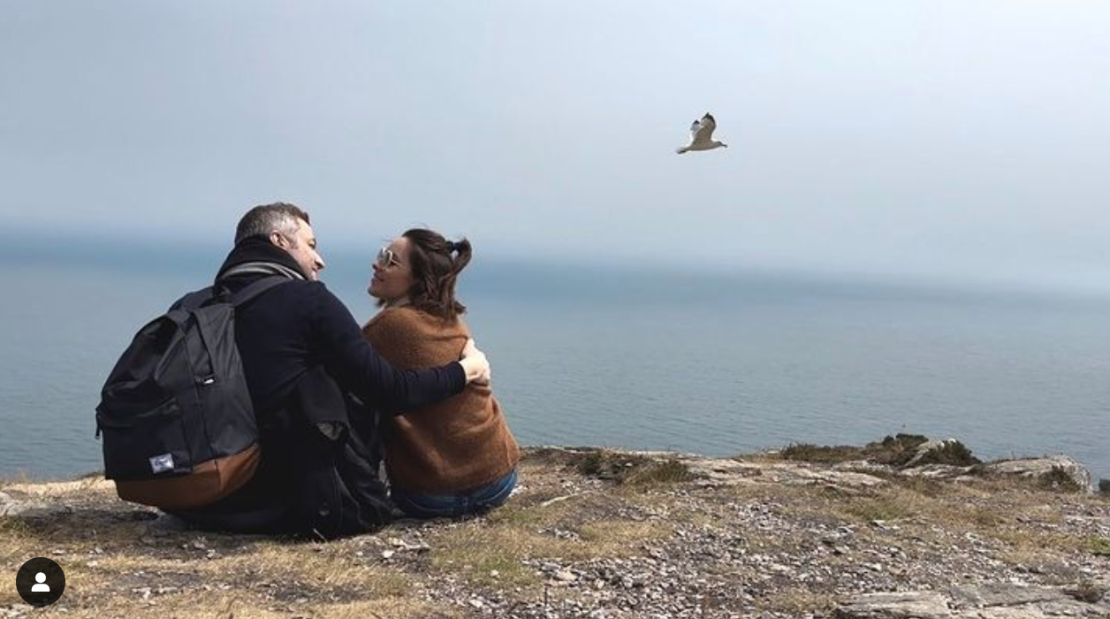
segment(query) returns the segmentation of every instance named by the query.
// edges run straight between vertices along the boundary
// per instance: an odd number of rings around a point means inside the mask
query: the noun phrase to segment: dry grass
[[[28,524],[21,520],[12,518],[0,518],[0,571],[6,574],[14,574],[22,563],[35,556],[42,556],[42,545],[34,536]],[[0,587],[0,607],[23,602],[14,588],[7,585]]]
[[[87,616],[106,616],[139,603],[158,608],[160,614],[167,613],[187,617],[210,615],[219,616],[212,598],[222,596],[221,587],[229,589],[226,599],[235,601],[237,608],[261,614],[254,615],[235,612],[236,616],[271,616],[261,609],[275,605],[289,607],[310,602],[318,611],[327,610],[327,616],[357,616],[354,609],[350,614],[330,613],[333,607],[361,608],[365,606],[382,607],[413,606],[406,598],[412,591],[412,582],[404,572],[380,565],[360,563],[352,556],[332,556],[310,550],[306,545],[260,544],[244,554],[206,559],[193,557],[165,558],[148,555],[103,554],[80,559],[59,560],[66,571],[67,587],[64,600],[70,605],[96,609]]]
[[[24,561],[37,555],[56,559],[66,572],[66,595],[47,614],[65,610],[68,617],[118,617],[154,615],[165,617],[287,617],[300,606],[306,616],[363,617],[383,616],[414,617],[429,616],[427,606],[409,599],[414,585],[408,573],[356,557],[353,543],[341,542],[330,545],[295,543],[247,537],[190,532],[145,534],[147,519],[141,511],[116,501],[108,493],[87,489],[80,482],[62,491],[50,489],[45,495],[96,507],[78,507],[44,516],[0,518],[0,569],[13,574]],[[12,587],[0,587],[0,608],[23,602]]]
[[[509,504],[489,516],[484,525],[434,530],[426,540],[436,549],[430,564],[436,570],[464,575],[469,581],[482,586],[510,586],[533,588],[542,582],[542,578],[522,562],[526,560],[554,559],[580,561],[603,557],[624,557],[636,552],[644,542],[666,537],[673,530],[668,524],[657,521],[637,522],[616,518],[614,512],[623,503],[612,495],[588,494],[549,504],[519,505]]]
[[[354,597],[370,599],[404,597],[411,589],[412,583],[405,573],[377,564],[369,564],[348,550],[344,552],[319,552],[307,549],[305,544],[260,544],[256,551],[222,560],[206,562],[212,566],[208,571],[213,578],[222,573],[251,574],[253,579],[278,583],[301,582],[307,588],[325,591],[337,591],[358,592]]]
[[[836,599],[834,595],[822,593],[815,593],[807,589],[797,588],[787,588],[773,593],[763,600],[761,605],[763,610],[787,614],[791,616],[811,616],[815,610],[823,614],[834,606]]]
[[[1076,509],[1090,499],[1077,495],[1057,495],[1061,500],[1046,503],[1044,493],[1031,491],[1029,485],[1016,480],[1000,480],[987,485],[963,485],[910,477],[893,480],[891,484],[871,489],[859,495],[842,495],[813,488],[791,495],[776,490],[775,496],[791,513],[808,517],[833,517],[849,524],[864,524],[879,521],[911,529],[914,535],[926,539],[934,538],[937,532],[970,532],[1003,545],[1008,559],[1015,565],[1049,553],[1067,554],[1083,551],[1110,556],[1110,540],[1095,541],[1082,535],[1062,533],[1058,529],[1068,509]]]
[[[220,592],[201,595],[187,593],[153,596],[144,600],[139,597],[100,597],[79,608],[71,605],[64,607],[54,606],[39,612],[43,615],[82,619],[104,619],[110,617],[159,617],[167,619],[268,619],[298,617],[304,618],[355,619],[387,618],[392,619],[461,618],[466,615],[434,608],[425,602],[392,598],[364,601],[327,603],[311,600],[278,603],[260,602],[249,594]],[[69,587],[63,600],[69,600]]]
[[[439,591],[447,581],[462,591],[492,592],[511,601],[540,601],[549,584],[534,564],[548,561],[573,567],[593,560],[643,556],[646,545],[680,555],[683,550],[675,529],[704,540],[724,540],[750,555],[818,557],[834,576],[857,562],[859,548],[896,548],[914,561],[928,561],[973,533],[990,547],[993,557],[1010,564],[1035,566],[1048,574],[1078,557],[1110,557],[1110,539],[1072,526],[1074,514],[1099,513],[1110,499],[1054,492],[1018,480],[981,480],[965,484],[886,474],[887,484],[868,488],[834,488],[827,485],[787,485],[751,479],[739,485],[707,487],[692,483],[688,467],[677,460],[594,450],[549,449],[528,455],[521,467],[525,488],[503,507],[481,518],[430,524],[399,524],[379,534],[321,544],[252,537],[174,531],[148,534],[149,513],[118,502],[96,479],[33,487],[19,485],[11,492],[42,493],[42,500],[62,500],[73,509],[45,518],[0,518],[0,569],[12,572],[30,556],[52,556],[66,569],[67,591],[62,603],[42,614],[82,618],[146,616],[231,619],[284,617],[393,618],[478,616],[482,613],[442,598],[428,602],[426,592]],[[773,588],[754,603],[759,609],[797,616],[828,611],[833,602],[827,590],[791,581],[779,573]],[[805,531],[834,531],[843,524],[854,530],[849,554],[814,554],[826,546]],[[698,602],[708,617],[737,609],[737,599],[716,588]],[[701,567],[703,577],[728,579],[737,562],[715,563],[707,559]],[[737,517],[756,506],[769,525],[737,529]],[[418,552],[392,545],[390,537],[420,538],[429,548]],[[12,587],[0,587],[0,608],[20,602]],[[568,601],[583,593],[579,586],[558,586],[558,598]],[[896,527],[871,526],[881,520]]]

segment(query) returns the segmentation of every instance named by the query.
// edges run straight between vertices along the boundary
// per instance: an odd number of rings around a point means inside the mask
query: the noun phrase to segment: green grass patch
[[[577,471],[584,476],[593,477],[633,486],[646,486],[677,483],[694,480],[695,476],[685,464],[674,458],[659,459],[636,454],[617,453],[605,450],[598,450],[582,454],[574,464]]]
[[[20,518],[8,516],[0,519],[0,533],[15,535],[28,535],[32,533],[32,529],[27,522]]]
[[[926,436],[900,433],[893,436],[887,436],[880,441],[869,443],[863,447],[849,446],[821,446],[809,444],[796,444],[785,447],[778,453],[779,457],[786,460],[830,464],[864,460],[895,467],[904,466],[915,456],[918,448],[929,440]],[[917,464],[943,464],[966,466],[979,463],[968,448],[958,441],[948,441],[943,446],[927,453]]]
[[[492,527],[515,527],[519,528],[532,527],[537,527],[541,528],[551,526],[566,518],[567,514],[575,510],[576,502],[564,500],[549,504],[540,503],[524,505],[510,501],[501,507],[488,513],[485,518]]]
[[[692,481],[696,477],[685,464],[673,458],[669,458],[662,461],[656,461],[630,471],[624,483],[640,486],[662,484],[671,484]]]
[[[845,506],[844,511],[849,515],[860,521],[869,522],[877,520],[882,521],[892,521],[913,516],[916,512],[914,507],[896,497],[883,496],[858,500],[851,502]]]
[[[1038,487],[1042,489],[1070,493],[1076,493],[1085,490],[1075,480],[1063,467],[1055,466],[1050,471],[1039,476],[1037,480]]]
[[[1106,557],[1110,557],[1110,539],[1103,537],[1094,537],[1089,540],[1089,545],[1091,553],[1097,556]]]
[[[506,587],[530,588],[541,584],[543,579],[535,570],[522,564],[521,557],[501,555],[489,552],[484,549],[470,548],[463,546],[441,554],[433,559],[433,567],[445,573],[458,573],[464,575],[468,581],[476,585],[495,588]]]
[[[912,458],[918,446],[928,441],[927,437],[920,435],[899,434],[885,437],[882,441],[869,443],[863,447],[851,446],[821,446],[809,444],[797,444],[789,446],[780,451],[780,457],[788,460],[830,464],[860,460],[868,460],[882,464],[900,465]]]
[[[778,456],[782,459],[792,461],[798,461],[825,464],[833,464],[852,461],[856,461],[865,459],[861,448],[853,446],[822,446],[811,444],[792,444],[779,451]]]
[[[870,475],[884,480],[901,488],[929,498],[941,498],[959,490],[953,490],[951,485],[937,480],[917,475],[908,475],[891,472],[863,469],[859,469],[854,472]]]

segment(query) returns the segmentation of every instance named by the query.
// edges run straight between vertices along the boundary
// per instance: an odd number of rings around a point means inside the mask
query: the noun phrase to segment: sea
[[[492,362],[494,391],[519,442],[525,445],[602,446],[730,456],[798,444],[861,445],[899,432],[959,439],[982,459],[1065,453],[1083,463],[1096,479],[1110,477],[1110,298],[877,279],[760,270],[707,273],[691,269],[532,262],[478,257],[462,275],[459,292],[471,330]],[[94,412],[104,380],[136,330],[186,292],[206,286],[224,256],[225,249],[151,244],[77,242],[36,244],[28,242],[0,251],[5,296],[0,311],[0,479],[64,479],[101,470],[101,444],[95,437]],[[366,292],[370,252],[331,252],[323,279],[362,323],[376,311]]]

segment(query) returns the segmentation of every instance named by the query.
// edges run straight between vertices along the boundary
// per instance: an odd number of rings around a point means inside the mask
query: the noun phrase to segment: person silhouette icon
[[[64,572],[58,563],[48,558],[42,557],[35,557],[23,563],[16,576],[16,589],[21,599],[33,607],[45,607],[57,602],[65,592],[66,580]]]

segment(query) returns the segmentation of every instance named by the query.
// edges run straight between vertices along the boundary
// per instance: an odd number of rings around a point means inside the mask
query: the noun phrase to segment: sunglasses
[[[404,266],[397,258],[395,253],[387,247],[382,247],[378,253],[375,262],[380,268],[385,269],[393,265],[400,266]]]

